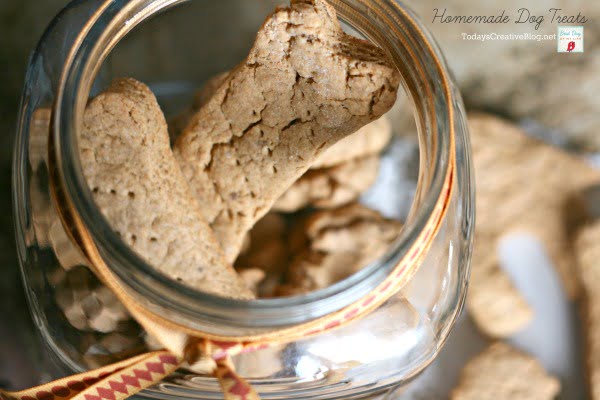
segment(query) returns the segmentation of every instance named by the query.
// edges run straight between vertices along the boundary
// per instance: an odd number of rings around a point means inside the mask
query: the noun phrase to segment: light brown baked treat
[[[575,247],[578,260],[578,269],[583,291],[581,302],[582,308],[582,317],[586,339],[587,376],[588,380],[590,400],[600,400],[600,220],[584,227],[578,235]]]
[[[96,203],[115,231],[123,241],[160,272],[193,288],[222,296],[245,299],[254,297],[224,258],[220,248],[208,224],[204,220],[198,204],[192,195],[170,149],[166,123],[155,97],[145,85],[132,79],[118,79],[104,92],[91,101],[85,112],[79,143],[83,171]]]
[[[378,119],[364,126],[354,133],[342,139],[333,145],[316,158],[309,169],[320,169],[335,166],[357,158],[361,158],[379,153],[386,147],[392,136],[392,126],[390,118],[387,113]],[[200,90],[195,94],[193,103],[189,110],[187,110],[172,120],[169,124],[169,129],[172,141],[176,138],[186,126],[197,111],[212,97],[215,92],[228,76],[230,72],[224,72],[208,80]],[[405,104],[401,105],[406,108]]]
[[[481,353],[469,361],[462,371],[459,384],[452,392],[450,400],[554,400],[560,391],[560,382],[555,378],[547,374],[543,367],[536,359],[513,348],[507,344],[498,342],[491,345]]]
[[[498,241],[505,235],[517,232],[534,234],[541,241],[556,266],[568,294],[573,297],[578,291],[573,250],[568,235],[572,209],[568,205],[571,197],[589,184],[600,179],[600,173],[594,170],[577,157],[529,137],[518,127],[497,117],[481,114],[472,114],[469,119],[476,180],[477,214],[471,281],[468,296],[468,309],[479,328],[488,335],[494,337],[506,337],[524,327],[532,318],[532,311],[514,287],[510,279],[498,265],[497,252]]]
[[[344,163],[347,161],[380,153],[389,143],[392,136],[392,126],[389,118],[386,113],[385,115],[363,127],[354,133],[342,139],[324,152],[314,161],[310,168],[313,169],[318,169],[330,167]]]
[[[47,162],[49,130],[51,120],[52,110],[49,108],[39,108],[32,112],[29,130],[29,136],[28,152],[31,169],[36,172],[40,165]]]
[[[218,74],[207,81],[206,81],[204,85],[196,92],[191,107],[168,121],[169,134],[172,142],[174,142],[181,133],[186,127],[192,118],[199,110],[212,96],[229,75],[229,71]]]
[[[259,287],[266,277],[265,271],[259,268],[249,268],[238,270],[238,274],[248,289],[253,293],[255,297],[259,297]]]
[[[399,73],[382,50],[367,42],[348,35],[342,31],[333,8],[323,0],[291,0],[291,7],[277,9],[264,23],[246,60],[234,69],[206,103],[194,116],[175,143],[175,153],[185,177],[202,207],[206,220],[210,223],[230,262],[237,257],[245,233],[270,209],[272,205],[310,166],[328,147],[384,114],[394,103],[399,82]]]
[[[375,183],[379,170],[379,156],[369,156],[363,158],[353,159],[332,167],[320,169],[312,169],[308,171],[289,188],[273,205],[273,210],[284,212],[294,212],[309,206],[326,209],[342,206],[356,200],[365,191]]]
[[[397,221],[386,219],[376,211],[359,204],[355,203],[350,205],[333,210],[325,210],[317,212],[308,218],[306,222],[299,229],[303,230],[304,241],[303,250],[298,252],[290,266],[287,284],[281,286],[276,292],[280,295],[300,294],[324,288],[348,277],[385,254],[389,247],[398,237],[403,225]]]

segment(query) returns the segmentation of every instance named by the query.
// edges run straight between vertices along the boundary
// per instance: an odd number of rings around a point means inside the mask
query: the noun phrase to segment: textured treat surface
[[[288,284],[282,286],[279,290],[279,294],[284,295],[300,294],[324,288],[348,277],[385,254],[391,244],[398,237],[403,225],[397,221],[386,219],[377,212],[359,204],[354,203],[334,210],[325,210],[317,212],[308,218],[299,233],[300,239],[296,238],[293,242],[296,255],[290,266]]]
[[[577,157],[529,137],[518,127],[501,119],[481,114],[472,114],[469,119],[474,164],[476,175],[477,217],[471,279],[468,297],[468,309],[482,332],[495,337],[505,337],[523,328],[531,319],[532,311],[498,264],[497,245],[501,238],[512,233],[531,233],[540,240],[554,263],[569,295],[574,296],[578,291],[578,282],[575,267],[575,256],[569,240],[569,233],[572,208],[568,206],[572,198],[583,188],[600,179],[600,173],[594,170]]]
[[[169,146],[169,139],[166,123],[155,97],[145,85],[132,79],[121,79],[114,82],[110,88],[91,101],[85,112],[82,131],[79,139],[80,153],[84,173],[97,204],[113,228],[126,244],[162,273],[199,290],[234,298],[249,298],[253,296],[225,259],[210,227],[205,221],[197,203],[186,183]]]
[[[328,147],[384,114],[394,104],[400,76],[382,50],[369,43],[343,33],[333,9],[324,0],[292,0],[291,7],[278,9],[264,23],[246,60],[228,74],[219,87],[192,118],[175,143],[175,153],[181,168],[230,262],[238,255],[245,234],[271,207],[286,189],[292,185]]]
[[[388,145],[392,136],[392,123],[387,113],[383,116],[368,124],[333,145],[316,158],[311,165],[309,169],[320,169],[337,165],[356,158],[361,158],[379,153]],[[223,82],[227,79],[229,72],[225,72],[215,76],[207,81],[200,90],[196,92],[192,106],[187,110],[172,120],[169,127],[172,140],[176,139],[190,121],[193,116],[213,95]]]
[[[582,318],[584,321],[584,329],[587,339],[585,352],[587,360],[587,374],[589,386],[590,399],[596,400],[600,398],[600,221],[598,221],[583,228],[579,234],[576,243],[576,249],[578,257],[578,264],[579,274],[583,290],[582,304],[583,308]]]
[[[387,146],[391,139],[392,133],[392,127],[390,119],[387,114],[363,127],[354,133],[342,139],[322,153],[311,165],[310,169],[319,169],[338,165],[357,158],[361,158],[379,153]]]
[[[379,169],[379,156],[370,156],[346,161],[333,167],[309,170],[288,189],[273,205],[273,210],[284,212],[293,212],[308,206],[313,206],[319,208],[333,208],[347,204],[355,200],[376,181]]]
[[[548,375],[539,362],[530,356],[520,352],[506,344],[499,342],[491,345],[467,364],[462,372],[459,385],[454,389],[451,395],[451,400],[554,400],[560,391],[560,384],[558,380]]]

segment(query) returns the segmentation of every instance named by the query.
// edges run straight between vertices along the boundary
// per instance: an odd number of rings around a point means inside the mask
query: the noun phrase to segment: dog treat
[[[355,133],[344,138],[321,154],[313,163],[310,168],[313,169],[318,169],[330,167],[355,159],[377,154],[381,152],[389,143],[392,135],[392,126],[390,120],[386,114],[355,132]]]
[[[387,146],[392,136],[392,123],[387,113],[383,116],[368,124],[333,145],[316,158],[309,169],[320,169],[334,166],[356,158],[360,158],[380,153]],[[186,111],[172,120],[169,125],[170,134],[173,141],[185,128],[193,116],[213,95],[223,82],[227,79],[229,72],[224,72],[208,80],[202,88],[196,92],[192,106]],[[407,108],[406,104],[402,103],[401,107],[394,106],[393,108]]]
[[[30,138],[29,143],[29,159],[31,168],[35,171],[43,164],[47,161],[49,130],[52,112],[50,108],[38,108],[32,113],[30,126],[29,127],[29,134]]]
[[[193,117],[207,102],[224,82],[229,75],[229,71],[218,74],[210,79],[195,93],[193,101],[189,109],[186,110],[169,121],[169,135],[173,143],[189,123]]]
[[[73,243],[65,231],[61,221],[57,215],[51,225],[48,234],[48,239],[54,251],[55,256],[58,260],[60,265],[63,269],[68,270],[75,266],[82,265],[87,266],[88,262],[81,252]]]
[[[551,400],[555,399],[560,390],[560,382],[555,378],[547,374],[542,365],[534,358],[517,350],[506,344],[498,342],[491,345],[480,354],[468,362],[462,372],[459,385],[452,391],[451,400]]]
[[[259,289],[259,285],[263,282],[266,277],[266,274],[264,270],[257,268],[249,268],[247,269],[242,269],[238,270],[238,274],[248,289],[253,293],[255,297],[258,297]]]
[[[107,333],[121,330],[127,327],[126,322],[131,321],[131,317],[124,307],[107,287],[103,286],[87,267],[78,266],[72,268],[65,273],[61,282],[56,285],[55,292],[55,298],[58,305],[71,325],[80,330]]]
[[[492,337],[505,337],[523,328],[531,319],[532,311],[499,266],[497,256],[497,245],[500,238],[515,232],[531,233],[540,239],[554,263],[569,295],[574,296],[578,290],[578,283],[574,269],[575,259],[568,236],[571,207],[567,206],[570,198],[592,182],[600,180],[600,174],[576,157],[525,135],[520,128],[498,118],[476,113],[469,118],[474,165],[476,173],[477,217],[471,279],[468,297],[468,308],[475,322],[483,332]]]
[[[280,295],[289,295],[305,293],[327,287],[350,276],[385,254],[391,243],[398,238],[402,226],[400,222],[384,218],[376,211],[356,203],[338,209],[320,211],[311,216],[302,227],[304,240],[304,244],[295,244],[304,248],[292,261],[289,272],[288,283],[277,290]],[[296,238],[295,242],[300,243]]]
[[[209,225],[204,220],[198,204],[192,195],[170,149],[166,123],[156,99],[146,86],[132,79],[121,79],[115,81],[110,88],[91,101],[85,112],[82,131],[79,139],[80,153],[84,174],[98,206],[116,232],[126,244],[161,272],[194,288],[222,296],[245,299],[253,297],[231,266],[226,261]]]
[[[205,217],[212,227],[229,261],[237,257],[245,234],[271,207],[287,188],[293,184],[328,147],[384,114],[394,104],[400,75],[382,50],[369,43],[346,34],[342,31],[333,8],[323,0],[292,0],[290,8],[278,8],[263,24],[248,57],[226,77],[220,86],[193,117],[175,143],[175,153],[184,175],[202,208]]]
[[[600,400],[600,220],[588,226],[584,227],[578,235],[575,247],[578,258],[578,264],[579,276],[583,290],[582,305],[582,317],[586,339],[587,373],[589,388],[590,399]]]
[[[376,155],[369,157],[354,159],[332,167],[308,171],[287,190],[273,205],[273,210],[284,212],[294,212],[308,206],[313,206],[319,208],[332,208],[339,207],[354,201],[376,181],[379,169],[379,159]]]

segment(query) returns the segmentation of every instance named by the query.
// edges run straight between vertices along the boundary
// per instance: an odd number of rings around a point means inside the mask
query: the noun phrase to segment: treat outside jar
[[[262,21],[278,3],[273,1],[131,0],[118,2],[83,0],[69,4],[47,29],[31,59],[23,93],[13,171],[17,242],[30,307],[40,332],[40,348],[49,356],[42,369],[55,378],[108,364],[145,351],[148,341],[143,331],[111,293],[90,271],[84,258],[65,230],[50,191],[48,160],[50,131],[63,188],[107,263],[134,298],[178,323],[218,335],[252,335],[298,324],[331,314],[361,299],[377,287],[420,237],[443,191],[451,164],[456,160],[448,209],[425,259],[408,284],[381,307],[360,320],[316,336],[235,357],[237,373],[247,378],[264,398],[359,398],[373,395],[414,378],[437,356],[463,306],[468,278],[474,216],[474,193],[467,131],[461,98],[450,78],[438,48],[409,10],[394,1],[330,0],[346,26],[386,49],[400,70],[406,90],[414,105],[419,141],[419,165],[404,155],[411,142],[401,135],[401,126],[393,126],[396,136],[383,156],[386,164],[375,187],[365,199],[372,206],[404,220],[404,229],[386,256],[351,277],[328,288],[302,296],[246,302],[228,300],[193,291],[154,272],[119,240],[93,203],[80,168],[76,144],[76,134],[87,99],[106,87],[114,77],[131,76],[147,83],[156,94],[167,116],[173,116],[191,101],[194,90],[211,77],[243,60]],[[216,379],[184,371],[141,393],[142,397],[211,399],[221,397]],[[407,186],[395,186],[412,176],[418,183],[414,197]]]

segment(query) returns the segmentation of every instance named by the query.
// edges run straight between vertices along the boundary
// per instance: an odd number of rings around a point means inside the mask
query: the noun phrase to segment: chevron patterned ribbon
[[[32,388],[16,392],[11,392],[0,390],[0,399],[5,400],[123,400],[159,382],[182,366],[185,360],[175,356],[167,351],[157,351],[144,354],[101,368],[61,379]],[[219,381],[226,400],[259,400],[259,397],[250,384],[234,372],[233,365],[229,357],[224,357],[216,361],[215,376]]]

